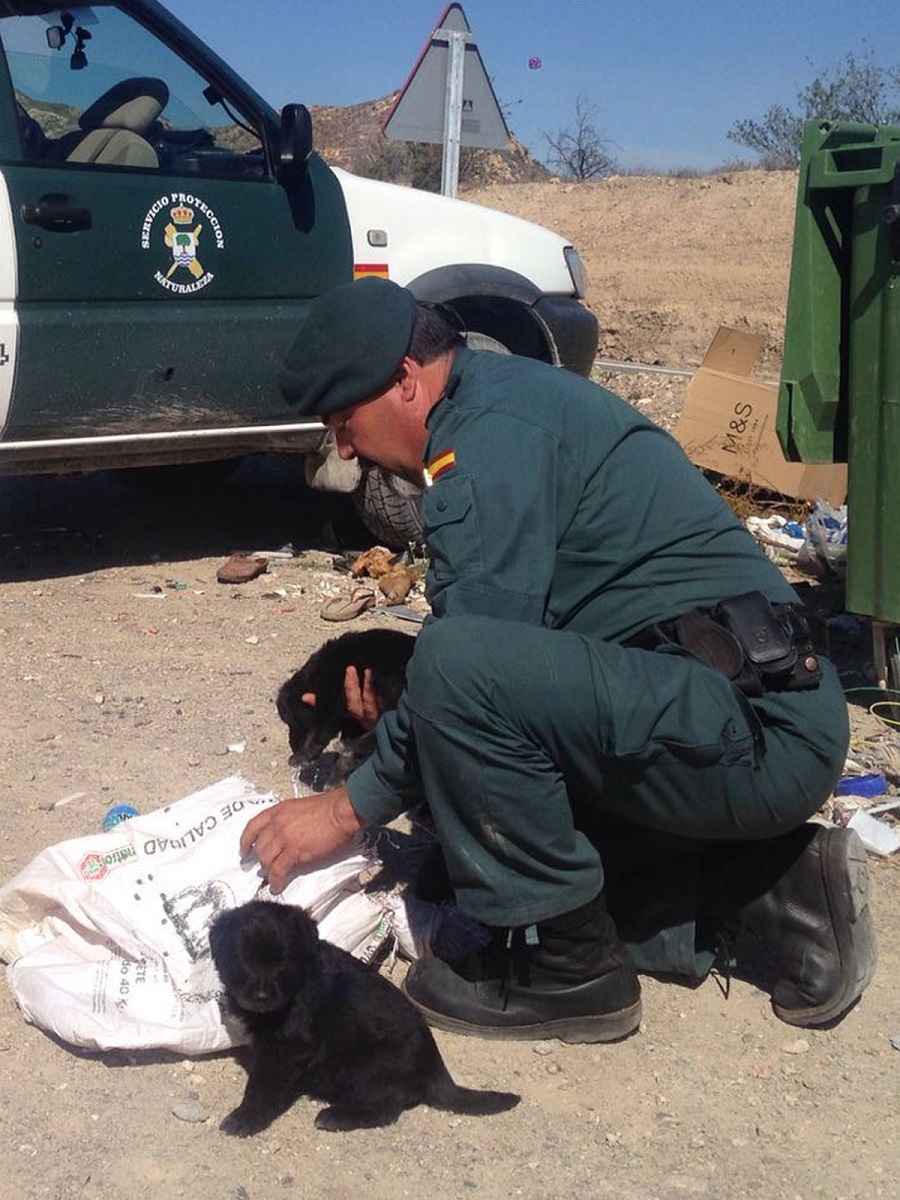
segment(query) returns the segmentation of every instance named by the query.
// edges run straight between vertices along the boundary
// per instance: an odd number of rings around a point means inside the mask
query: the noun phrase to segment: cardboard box
[[[763,344],[762,337],[721,326],[688,387],[682,413],[673,433],[695,465],[791,497],[810,500],[821,498],[837,507],[845,502],[847,491],[847,468],[845,464],[805,464],[786,461],[776,432],[777,386],[752,380],[750,376]]]

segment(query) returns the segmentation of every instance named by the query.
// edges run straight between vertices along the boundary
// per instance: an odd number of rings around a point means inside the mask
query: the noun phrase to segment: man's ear
[[[302,693],[300,699],[303,704],[314,708],[316,705],[316,694],[311,692]]]
[[[421,369],[420,364],[410,357],[405,355],[400,365],[399,370],[400,377],[398,381],[401,387],[401,398],[407,401],[413,399],[415,395],[419,372]]]

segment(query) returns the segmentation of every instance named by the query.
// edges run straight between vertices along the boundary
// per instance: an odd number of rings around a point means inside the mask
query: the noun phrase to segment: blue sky
[[[880,66],[900,66],[900,25],[896,4],[881,0],[638,0],[465,0],[461,4],[512,130],[541,161],[547,156],[545,135],[573,125],[575,97],[582,94],[595,111],[595,124],[623,166],[710,168],[746,152],[725,137],[735,119],[762,116],[771,103],[794,104],[797,88],[851,51],[861,57],[871,47]],[[347,105],[378,98],[402,85],[445,7],[440,0],[259,0],[162,0],[277,108],[288,102]],[[540,58],[540,69],[529,69],[529,58]]]

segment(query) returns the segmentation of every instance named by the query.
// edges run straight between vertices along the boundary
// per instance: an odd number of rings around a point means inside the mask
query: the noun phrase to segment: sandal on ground
[[[331,621],[344,621],[353,619],[376,604],[376,595],[373,589],[360,587],[353,590],[349,596],[338,596],[324,603],[320,612],[321,619]]]

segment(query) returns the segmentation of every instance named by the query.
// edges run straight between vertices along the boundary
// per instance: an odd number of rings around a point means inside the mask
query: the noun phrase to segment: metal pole
[[[448,55],[447,88],[444,121],[441,190],[441,194],[453,198],[457,197],[462,112],[465,44],[469,37],[467,32],[441,29],[441,37],[448,37]]]

